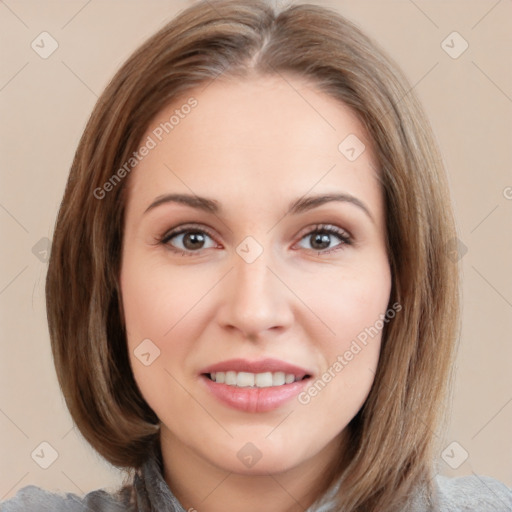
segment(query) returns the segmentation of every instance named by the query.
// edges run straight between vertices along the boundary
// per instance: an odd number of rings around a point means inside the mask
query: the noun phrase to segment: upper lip
[[[277,372],[283,372],[286,374],[291,374],[301,378],[308,375],[311,377],[312,373],[306,369],[286,362],[281,360],[269,358],[253,361],[238,358],[240,359],[232,359],[213,364],[201,370],[200,374],[209,374],[213,372],[223,372],[230,371],[256,373]]]

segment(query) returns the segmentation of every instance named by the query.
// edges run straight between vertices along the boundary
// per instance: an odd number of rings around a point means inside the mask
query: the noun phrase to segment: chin
[[[268,457],[263,457],[254,463],[254,465],[245,464],[238,460],[228,459],[222,460],[220,464],[216,465],[223,470],[242,475],[261,476],[267,476],[270,474],[276,474],[283,473],[295,467],[300,462],[291,457],[281,454],[273,454]]]
[[[286,447],[281,443],[277,445],[266,440],[252,442],[244,440],[239,442],[232,443],[229,447],[219,447],[218,453],[212,454],[208,454],[211,462],[222,470],[244,475],[261,476],[285,472],[294,468],[309,458],[307,454],[300,451],[293,447]]]

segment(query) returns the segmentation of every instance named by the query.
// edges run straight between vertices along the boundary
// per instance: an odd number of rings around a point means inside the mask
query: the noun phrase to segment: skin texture
[[[387,310],[392,280],[386,252],[384,204],[370,142],[353,111],[300,78],[256,77],[242,81],[217,80],[157,114],[145,138],[192,95],[199,103],[136,167],[129,177],[121,272],[121,288],[131,364],[140,391],[161,420],[161,439],[165,479],[184,506],[204,512],[232,510],[296,511],[309,506],[325,485],[327,469],[340,459],[345,428],[363,404],[371,388],[379,358],[380,332],[306,405],[295,397],[276,410],[261,413],[243,412],[221,403],[204,385],[200,373],[206,366],[233,358],[256,360],[271,357],[308,369],[316,379],[329,369],[364,329],[374,325]],[[365,204],[372,218],[350,202],[329,202],[303,213],[286,215],[288,205],[300,197],[328,193],[349,193]],[[222,209],[215,214],[168,202],[143,213],[158,196],[169,193],[197,194],[218,201]],[[355,134],[367,148],[353,163],[337,147],[349,134]],[[314,237],[317,224],[336,226],[351,237],[352,244],[346,244],[336,235],[327,235],[327,243],[320,247]],[[133,351],[147,338],[161,351],[150,366],[143,365]],[[175,227],[191,223],[191,233],[207,228],[199,242],[181,234],[163,244],[157,240]],[[247,263],[236,249],[250,235],[264,250],[252,263]],[[262,456],[251,468],[243,464],[236,453],[250,441]]]

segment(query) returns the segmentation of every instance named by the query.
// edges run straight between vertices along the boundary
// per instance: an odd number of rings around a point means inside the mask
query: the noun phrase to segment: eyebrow
[[[297,214],[305,212],[330,202],[339,202],[348,203],[354,205],[366,213],[372,222],[376,222],[368,208],[359,198],[347,193],[335,193],[333,194],[327,194],[311,196],[304,196],[290,203],[288,210],[286,214]],[[166,194],[157,197],[145,210],[144,214],[153,209],[163,204],[170,203],[176,203],[181,204],[210,213],[219,213],[222,209],[218,201],[201,196],[185,194]]]

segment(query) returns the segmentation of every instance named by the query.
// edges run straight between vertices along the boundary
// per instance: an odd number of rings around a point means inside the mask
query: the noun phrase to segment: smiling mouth
[[[307,374],[298,375],[291,373],[287,373],[279,371],[275,372],[252,373],[248,372],[225,371],[227,372],[218,371],[202,374],[215,383],[222,384],[238,388],[265,388],[283,386],[310,378],[311,376]]]

